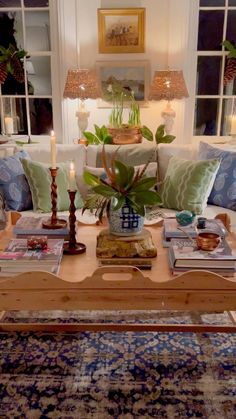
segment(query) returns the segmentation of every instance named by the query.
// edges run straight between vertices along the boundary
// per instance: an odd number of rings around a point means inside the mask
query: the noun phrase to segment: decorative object
[[[197,214],[202,214],[207,204],[207,200],[210,193],[218,170],[220,165],[220,160],[218,159],[193,161],[171,156],[169,162],[164,180],[160,188],[160,192],[162,203],[164,207],[179,210],[188,210]]]
[[[145,13],[145,8],[127,8],[121,9],[98,9],[98,26],[99,48],[99,53],[141,53],[145,51],[144,47]]]
[[[51,175],[51,199],[52,209],[51,207],[52,213],[51,218],[46,221],[42,223],[42,227],[45,228],[50,229],[54,229],[65,228],[67,224],[65,220],[57,218],[57,188],[56,179],[58,168],[56,167],[51,167],[49,168]]]
[[[103,99],[98,101],[98,107],[104,108],[115,107],[117,103],[122,103],[122,107],[129,107],[132,100],[133,99],[141,105],[146,106],[148,105],[148,95],[150,72],[150,65],[148,60],[142,60],[138,61],[96,61],[96,67],[101,85],[102,95],[101,98]]]
[[[77,242],[76,239],[76,231],[75,226],[76,218],[75,214],[76,208],[74,202],[75,200],[76,190],[68,190],[69,197],[70,197],[69,218],[69,224],[70,228],[69,235],[69,241],[64,243],[64,249],[63,253],[65,254],[74,255],[83,253],[87,250],[85,244]]]
[[[109,225],[109,229],[110,233],[115,235],[122,236],[131,236],[139,234],[142,232],[144,224],[144,216],[139,215],[130,205],[126,202],[122,207],[115,211],[110,210],[108,216]]]
[[[211,205],[216,205],[236,211],[236,180],[235,176],[236,160],[236,151],[224,150],[204,142],[200,142],[199,147],[198,158],[202,160],[207,160],[216,159],[216,158],[220,160],[220,165],[216,175],[212,189],[208,198],[208,203]]]
[[[230,41],[226,40],[221,44],[229,51],[229,52],[226,58],[226,63],[224,73],[224,86],[226,86],[233,81],[236,76],[236,48]]]
[[[99,234],[97,238],[97,242],[96,253],[97,257],[101,259],[118,258],[152,258],[157,256],[157,250],[155,245],[154,245],[150,231],[145,229],[138,235],[131,235],[128,237],[124,237],[117,235],[113,235],[112,232],[107,229],[103,229]]]
[[[100,87],[97,76],[96,71],[92,70],[84,69],[68,69],[67,79],[65,85],[63,97],[73,99],[80,99],[80,105],[79,110],[75,113],[78,119],[79,133],[79,140],[82,136],[83,132],[87,129],[90,112],[86,109],[85,104],[85,99],[96,99],[101,96],[101,92]]]
[[[235,334],[216,333],[212,334],[204,333],[200,334],[175,332],[141,333],[121,332],[117,333],[105,332],[89,332],[51,333],[39,332],[9,333],[2,331],[0,343],[1,359],[1,417],[18,418],[20,409],[22,416],[41,416],[68,417],[68,411],[76,418],[91,418],[99,411],[99,418],[128,418],[194,418],[231,419],[235,418],[236,400],[235,371]],[[52,323],[58,320],[62,323],[80,322],[81,323],[118,322],[122,325],[124,321],[134,323],[166,323],[181,324],[185,323],[232,324],[226,312],[210,314],[205,312],[147,311],[94,311],[55,311],[51,317],[49,312],[28,311],[15,311],[7,312],[4,321],[18,323],[22,321]],[[12,396],[17,393],[17,398]]]
[[[167,107],[163,110],[162,115],[165,122],[165,129],[167,134],[170,134],[172,130],[176,113],[171,107],[170,101],[174,99],[181,99],[189,96],[182,71],[168,70],[162,71],[155,71],[153,80],[151,86],[150,85],[149,98],[151,100],[167,100]]]
[[[84,173],[84,180],[91,188],[91,194],[86,200],[84,205],[83,212],[87,209],[91,210],[95,210],[95,213],[101,221],[103,216],[106,212],[108,219],[112,217],[110,213],[118,211],[122,208],[123,213],[122,217],[126,218],[127,207],[130,207],[136,213],[135,230],[137,232],[138,217],[137,215],[144,217],[145,213],[145,205],[151,206],[160,203],[160,197],[157,192],[149,189],[154,187],[157,181],[157,177],[145,177],[145,173],[150,161],[145,164],[143,168],[139,170],[135,173],[134,167],[125,165],[125,164],[115,159],[115,153],[113,154],[110,168],[108,165],[104,146],[102,151],[103,165],[107,179],[103,179],[86,171]],[[131,224],[128,227],[128,232],[124,230],[123,234],[131,235]],[[114,223],[112,226],[112,231],[114,234]],[[124,225],[125,229],[127,228],[126,222]],[[120,235],[120,227],[118,227],[119,233]]]
[[[188,226],[186,225],[192,224],[193,221],[195,217],[195,214],[190,211],[186,210],[182,210],[181,212],[177,212],[176,215],[176,219],[179,224],[183,226]]]
[[[51,211],[51,175],[48,164],[38,162],[33,160],[21,159],[21,161],[24,171],[26,177],[30,187],[31,195],[32,193],[33,209],[34,211],[40,213],[47,213]],[[67,192],[69,183],[69,162],[64,162],[56,164],[58,168],[56,181],[57,183],[57,211],[68,211],[70,203],[69,197]],[[76,208],[80,208],[83,206],[83,202],[79,192],[76,195],[75,202]]]
[[[211,251],[217,248],[219,245],[221,241],[221,237],[218,234],[210,232],[202,232],[198,234],[196,240],[198,248],[205,251]]]

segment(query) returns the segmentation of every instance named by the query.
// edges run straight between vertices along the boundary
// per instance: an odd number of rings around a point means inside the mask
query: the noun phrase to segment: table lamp
[[[67,79],[65,85],[63,97],[73,99],[80,99],[80,105],[76,115],[78,119],[79,133],[80,140],[83,132],[87,129],[90,112],[86,109],[85,104],[85,99],[95,99],[101,96],[101,91],[99,83],[96,72],[97,71],[85,69],[69,69],[67,75]]]
[[[168,100],[166,108],[162,112],[162,116],[165,122],[165,130],[167,134],[170,134],[172,130],[176,114],[174,110],[172,109],[170,101],[174,99],[181,99],[189,96],[182,71],[170,70],[166,70],[162,71],[155,71],[154,76],[152,83],[150,87],[149,95],[148,100]]]

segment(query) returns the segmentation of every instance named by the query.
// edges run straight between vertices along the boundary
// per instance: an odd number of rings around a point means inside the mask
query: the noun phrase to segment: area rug
[[[44,333],[0,333],[0,418],[44,419],[48,418],[81,419],[97,418],[101,419],[114,418],[124,419],[139,418],[182,418],[236,419],[236,339],[234,334],[153,333],[110,332],[88,333]],[[169,322],[180,323],[189,322],[230,323],[226,313],[209,315],[204,313],[153,312],[99,312],[87,313],[73,312],[65,314],[61,312],[54,312],[54,319],[60,318],[62,322],[73,321],[121,321]],[[4,321],[20,321],[24,318],[32,320],[49,321],[49,313],[21,312],[17,314],[9,312]]]

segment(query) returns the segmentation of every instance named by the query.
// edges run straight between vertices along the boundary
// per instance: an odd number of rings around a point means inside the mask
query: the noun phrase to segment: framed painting
[[[147,106],[148,104],[148,93],[150,77],[150,70],[149,61],[145,60],[140,61],[100,61],[96,62],[96,67],[101,85],[102,95],[102,100],[98,100],[98,107],[111,107],[116,99],[120,100],[121,96],[125,107],[125,102],[128,103],[132,100],[132,96],[140,105]]]
[[[145,19],[145,8],[129,8],[121,9],[98,9],[98,28],[99,50],[100,53],[140,53],[144,52],[144,41]]]

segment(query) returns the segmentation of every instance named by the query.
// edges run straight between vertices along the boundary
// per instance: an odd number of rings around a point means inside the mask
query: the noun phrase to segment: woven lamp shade
[[[67,79],[65,85],[63,97],[65,98],[76,99],[78,98],[83,100],[88,98],[93,99],[97,99],[95,98],[101,97],[101,90],[99,82],[97,76],[96,72],[94,70],[82,69],[68,69]]]
[[[182,71],[168,70],[164,71],[155,71],[154,76],[152,83],[150,87],[149,98],[151,100],[162,100],[162,99],[166,100],[181,99],[185,97],[189,97],[188,91],[187,89]]]

